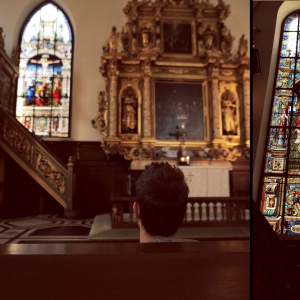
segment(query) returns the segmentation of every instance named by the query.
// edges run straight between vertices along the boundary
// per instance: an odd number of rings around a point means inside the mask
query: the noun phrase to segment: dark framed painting
[[[182,83],[160,82],[155,82],[155,122],[156,140],[176,140],[175,131],[176,133],[176,126],[180,131],[185,130],[187,131],[186,140],[204,140],[204,130],[205,126],[203,108],[203,87],[201,83]]]
[[[173,23],[175,24],[164,23],[163,25],[164,47],[164,52],[166,53],[183,54],[192,54],[192,31],[191,24],[187,24]]]

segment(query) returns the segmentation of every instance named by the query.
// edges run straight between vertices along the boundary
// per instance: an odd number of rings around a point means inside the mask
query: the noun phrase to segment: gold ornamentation
[[[124,70],[129,73],[136,71],[136,68],[125,68]]]
[[[96,117],[91,121],[93,127],[99,131],[105,138],[107,135],[107,121],[108,117],[107,116],[108,106],[107,93],[106,93],[103,91],[102,90],[99,94],[98,101],[98,113]]]
[[[123,146],[119,145],[118,150],[119,154],[124,156],[125,159],[130,160],[152,159],[153,159],[153,155],[154,151],[152,146],[149,142],[147,146],[143,146],[143,145],[144,144],[140,143],[136,146]]]
[[[220,73],[225,76],[230,76],[234,74],[234,72],[232,71],[224,71]]]
[[[156,82],[163,81],[172,83],[179,82],[202,83],[204,131],[204,137],[201,141],[187,140],[186,145],[188,149],[196,149],[199,142],[203,145],[207,143],[220,144],[227,146],[228,157],[226,159],[232,161],[243,155],[240,151],[233,148],[241,144],[249,143],[249,129],[241,130],[241,126],[247,126],[249,122],[249,79],[247,79],[249,67],[249,59],[245,56],[248,49],[241,47],[239,54],[240,59],[231,59],[238,56],[232,53],[232,45],[234,38],[225,24],[225,19],[229,16],[230,6],[225,4],[223,0],[219,0],[217,5],[212,4],[209,0],[163,0],[150,1],[134,0],[127,3],[124,12],[128,20],[121,33],[122,50],[110,52],[104,50],[100,70],[106,82],[108,109],[104,113],[99,111],[97,116],[93,121],[93,125],[104,137],[102,148],[108,154],[114,154],[118,152],[127,159],[139,159],[152,156],[146,155],[145,145],[149,142],[157,148],[161,148],[174,141],[156,139],[157,126],[156,117],[157,102],[155,98],[155,88]],[[185,47],[178,47],[182,53],[176,53],[175,48],[169,51],[166,45],[169,38],[165,24],[175,24],[179,26],[183,24],[189,28],[191,36],[189,44],[183,43]],[[225,87],[234,93],[236,103],[220,102]],[[128,91],[129,87],[134,90],[134,94],[127,109],[131,112],[130,118],[125,118],[125,99],[129,98]],[[233,111],[234,125],[224,117],[231,112],[233,105],[237,108]],[[174,42],[180,43],[180,36],[174,33]],[[175,140],[172,146],[172,150],[181,148]],[[223,129],[226,123],[228,129],[224,134]],[[222,123],[222,119],[226,119],[228,122]],[[240,105],[243,109],[237,110]],[[187,53],[183,53],[187,49]]]
[[[44,177],[58,190],[63,194],[65,193],[65,175],[58,171],[58,170],[43,154],[38,151],[37,152],[37,159],[36,168],[40,173],[43,177]]]
[[[6,121],[4,124],[3,132],[4,130],[4,139],[8,141],[13,148],[18,151],[23,158],[28,161],[30,161],[31,155],[31,146],[29,142],[13,127],[10,127]]]
[[[188,74],[189,72],[189,70],[177,69],[170,69],[169,72],[171,73],[183,75],[181,74]]]

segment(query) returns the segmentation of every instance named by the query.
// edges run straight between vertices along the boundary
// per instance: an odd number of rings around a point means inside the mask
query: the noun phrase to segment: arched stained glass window
[[[270,119],[266,144],[266,153],[263,166],[261,188],[262,197],[261,200],[261,210],[273,228],[277,233],[295,235],[300,233],[300,24],[300,10],[293,13],[286,18],[282,25],[281,38],[278,58],[277,69],[272,99],[272,104],[270,112]]]
[[[16,117],[28,130],[39,136],[46,137],[69,137],[71,90],[72,47],[73,41],[72,29],[66,15],[54,3],[50,2],[45,4],[34,12],[24,26],[20,39],[20,45],[21,51],[20,55],[16,110]]]

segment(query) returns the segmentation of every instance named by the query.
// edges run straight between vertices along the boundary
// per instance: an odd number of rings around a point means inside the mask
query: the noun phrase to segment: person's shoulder
[[[170,242],[199,242],[196,240],[189,239],[185,239],[169,238],[161,238],[159,239],[155,239],[148,242],[151,243],[155,243]]]

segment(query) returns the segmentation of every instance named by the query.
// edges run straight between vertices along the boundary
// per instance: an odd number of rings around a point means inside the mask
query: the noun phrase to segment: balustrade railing
[[[188,199],[187,211],[181,227],[191,227],[214,226],[238,226],[249,225],[250,217],[250,201],[248,197],[193,197]],[[111,217],[112,223],[112,228],[136,228],[136,221],[133,215],[133,202],[135,201],[135,197],[119,197],[116,195],[112,195],[111,199],[112,207]]]

